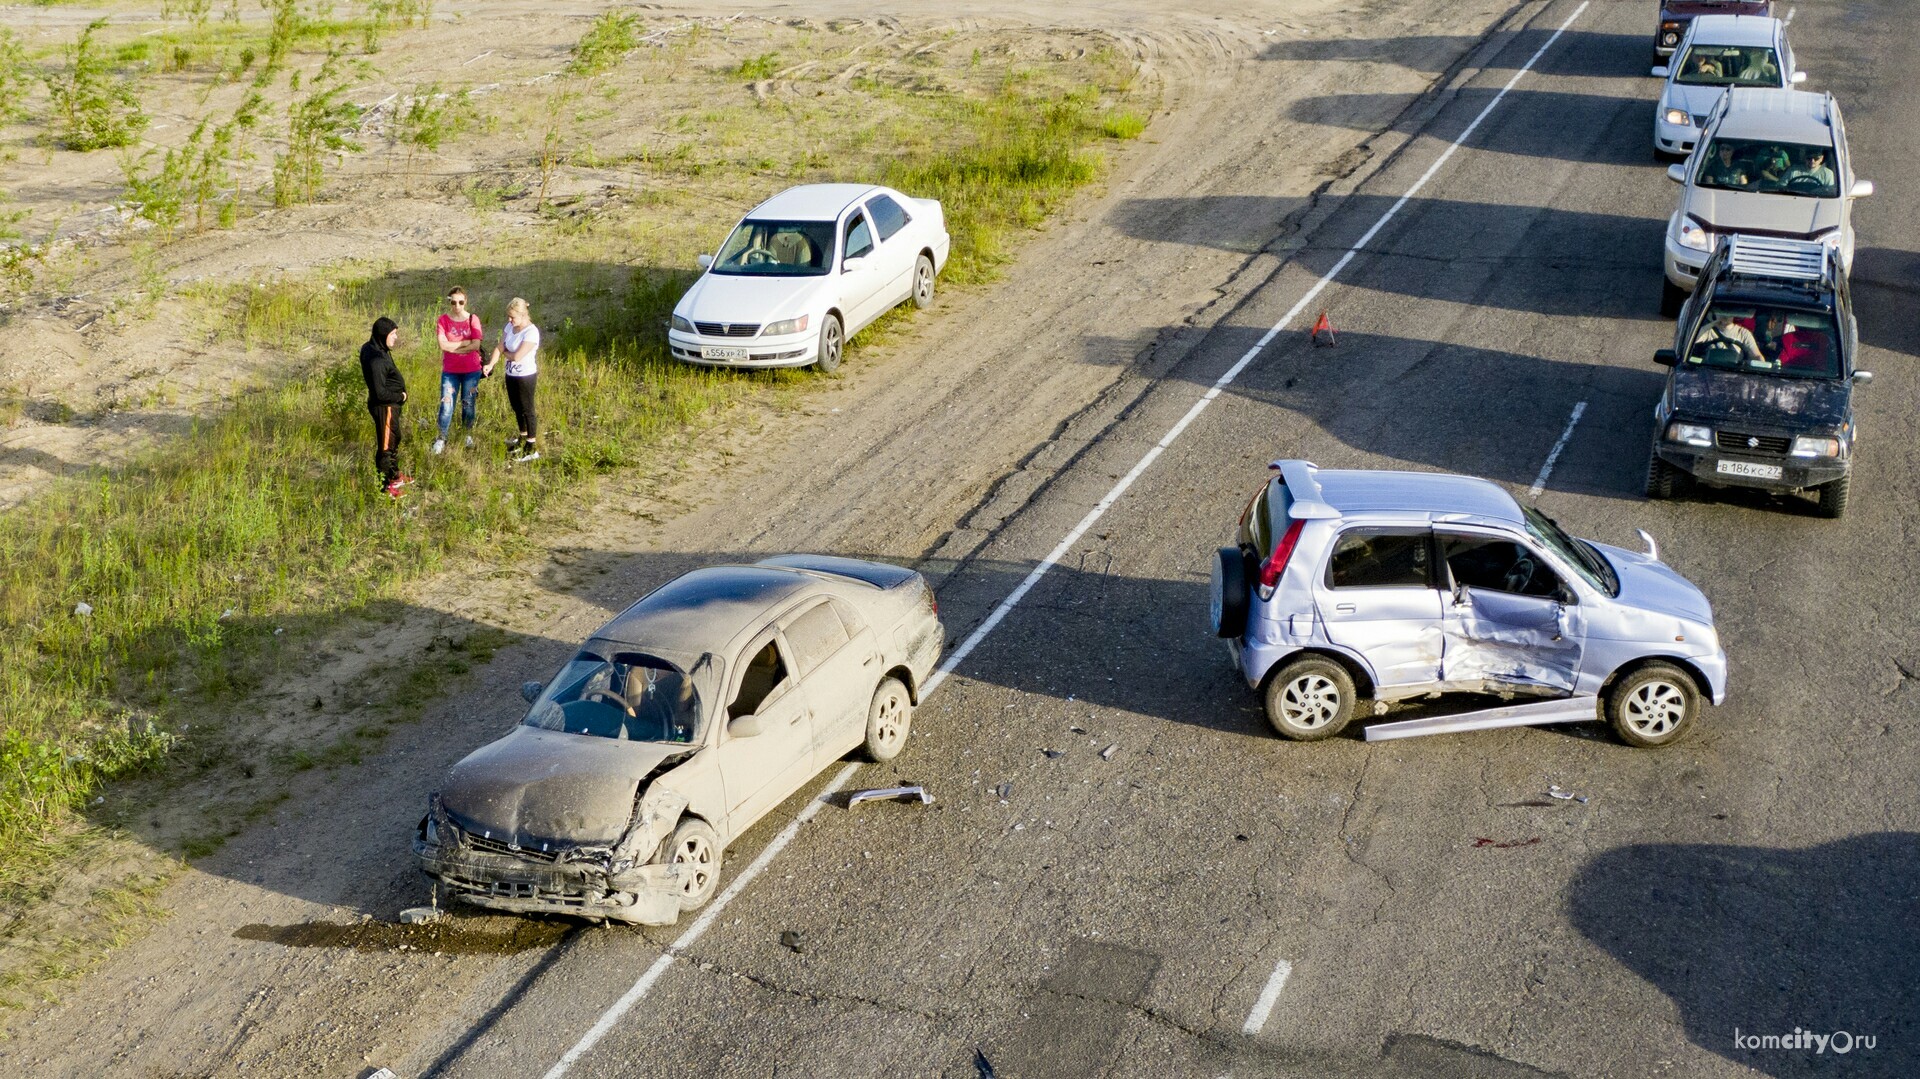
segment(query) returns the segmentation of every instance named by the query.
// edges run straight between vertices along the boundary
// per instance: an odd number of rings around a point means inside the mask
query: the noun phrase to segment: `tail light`
[[[1259,587],[1269,592],[1275,588],[1284,572],[1297,545],[1304,521],[1294,519],[1259,569]]]

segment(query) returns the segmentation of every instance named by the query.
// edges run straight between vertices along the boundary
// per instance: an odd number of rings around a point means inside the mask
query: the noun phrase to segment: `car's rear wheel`
[[[1322,656],[1307,656],[1291,662],[1269,681],[1265,697],[1265,709],[1270,722],[1279,734],[1290,739],[1302,741],[1322,740],[1338,734],[1350,721],[1356,709],[1357,692],[1351,676],[1341,664]]]
[[[1210,612],[1212,628],[1217,637],[1238,638],[1244,634],[1250,609],[1251,581],[1246,553],[1236,547],[1224,547],[1217,550],[1210,578]]]
[[[873,762],[887,762],[897,757],[904,748],[911,726],[913,707],[909,691],[897,678],[888,677],[880,681],[870,704],[863,750],[866,757]]]
[[[1623,742],[1636,747],[1664,746],[1680,739],[1690,728],[1699,712],[1701,693],[1691,676],[1676,666],[1663,662],[1653,662],[1638,668],[1616,682],[1607,692],[1603,703],[1605,716]]]
[[[842,325],[838,317],[830,313],[823,318],[814,368],[823,373],[831,373],[840,366],[844,347],[844,334]]]
[[[679,868],[678,901],[682,912],[691,912],[705,905],[717,891],[720,882],[724,851],[716,832],[706,822],[694,817],[687,817],[682,820],[666,842],[664,861]]]
[[[1663,279],[1660,307],[1661,314],[1666,317],[1674,317],[1678,316],[1687,299],[1688,293],[1668,280]]]
[[[1850,475],[1842,477],[1822,485],[1817,489],[1819,511],[1822,516],[1831,519],[1838,519],[1844,516],[1848,505],[1850,490]]]
[[[1660,457],[1656,451],[1651,455],[1645,487],[1646,495],[1651,499],[1662,500],[1674,497],[1682,481],[1682,476],[1678,469]]]
[[[923,254],[917,259],[914,272],[912,298],[914,305],[923,310],[932,306],[935,292],[935,268],[931,259]]]

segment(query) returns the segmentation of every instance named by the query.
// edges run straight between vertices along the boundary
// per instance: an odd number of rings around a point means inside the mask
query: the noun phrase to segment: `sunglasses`
[[[449,297],[448,302],[452,305],[459,306],[463,306],[468,302],[463,298],[453,298]]]

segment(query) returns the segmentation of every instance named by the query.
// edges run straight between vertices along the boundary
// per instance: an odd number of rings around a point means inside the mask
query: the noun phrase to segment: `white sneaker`
[[[473,436],[469,435],[464,438],[464,448],[469,449],[473,448],[474,444]]]
[[[431,449],[431,453],[438,456],[444,452],[446,443],[444,439],[436,439],[432,444]]]
[[[514,458],[515,463],[526,463],[539,460],[541,456],[537,450],[530,450],[530,451],[518,457]]]

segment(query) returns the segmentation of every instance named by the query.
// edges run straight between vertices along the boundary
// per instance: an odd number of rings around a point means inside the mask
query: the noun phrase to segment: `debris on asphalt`
[[[1088,733],[1086,729],[1077,725],[1070,725],[1069,730],[1071,733],[1080,734],[1084,734]]]
[[[1546,793],[1550,798],[1563,801],[1572,800],[1585,805],[1588,801],[1587,797],[1563,790],[1556,785],[1551,785]]]
[[[803,953],[803,945],[801,935],[797,930],[783,930],[780,935],[779,942],[782,946],[797,954]]]
[[[1107,745],[1109,746],[1100,751],[1099,756],[1104,760],[1111,760],[1119,747],[1117,743]]]
[[[991,1063],[980,1050],[976,1049],[973,1063],[976,1069],[976,1079],[997,1079],[997,1075]]]
[[[1012,783],[1009,781],[1000,783],[995,791],[998,797],[1003,801],[1009,799],[1012,789]]]
[[[1063,751],[1048,748],[1044,748],[1040,751],[1049,759],[1057,759],[1065,755]]]
[[[1541,837],[1536,836],[1521,840],[1499,841],[1489,837],[1482,836],[1473,838],[1472,846],[1476,848],[1490,847],[1496,849],[1508,849],[1529,846],[1542,842]]]
[[[933,800],[920,785],[910,785],[897,787],[868,789],[852,792],[848,798],[848,809],[864,801],[879,800],[917,801],[922,804],[930,804]]]
[[[367,1073],[362,1079],[397,1079],[396,1074],[391,1069],[384,1067],[380,1067]]]
[[[433,906],[410,907],[401,911],[398,917],[400,924],[407,925],[419,925],[435,923],[448,917],[447,912],[443,909]]]
[[[91,605],[85,602],[80,602],[76,604],[73,612],[76,616],[83,617],[89,616],[93,613],[94,609]]]

